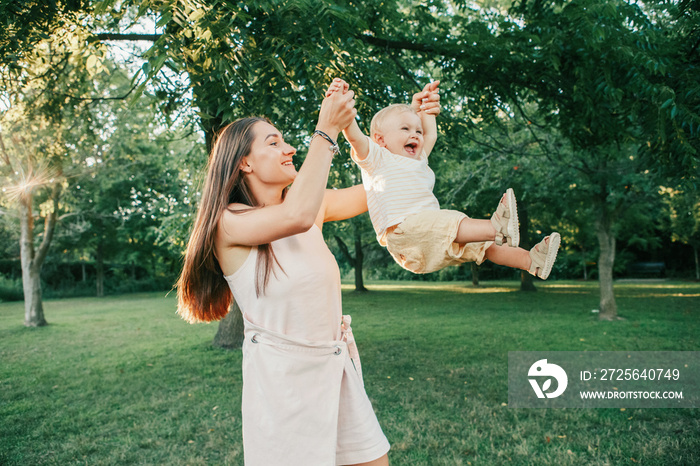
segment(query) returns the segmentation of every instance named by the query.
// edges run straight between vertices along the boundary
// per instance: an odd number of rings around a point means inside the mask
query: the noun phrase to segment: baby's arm
[[[346,129],[342,130],[345,137],[351,145],[355,153],[356,159],[363,160],[368,156],[369,150],[369,143],[368,138],[361,130],[355,119]],[[333,82],[329,87],[326,93],[326,98],[335,92],[339,92],[346,93],[349,89],[349,85],[344,81],[336,77]]]
[[[430,154],[437,140],[437,130],[436,117],[440,112],[440,106],[439,102],[440,98],[438,89],[439,81],[428,83],[421,92],[414,94],[411,105],[421,118],[423,128],[424,148],[426,155]]]
[[[363,160],[369,155],[369,142],[368,138],[361,130],[358,125],[356,120],[353,120],[351,124],[346,129],[342,130],[345,137],[351,145],[355,153],[355,158],[358,160]]]

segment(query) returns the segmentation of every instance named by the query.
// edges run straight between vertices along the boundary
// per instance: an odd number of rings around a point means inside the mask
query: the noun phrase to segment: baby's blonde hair
[[[370,136],[373,140],[376,133],[380,133],[384,123],[391,114],[402,112],[409,112],[416,113],[410,105],[404,104],[392,104],[378,111],[373,117],[370,124]]]

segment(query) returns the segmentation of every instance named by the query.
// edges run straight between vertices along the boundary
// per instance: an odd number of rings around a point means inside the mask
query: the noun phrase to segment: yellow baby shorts
[[[485,251],[494,243],[491,241],[460,244],[454,242],[461,221],[468,216],[462,212],[451,210],[429,210],[409,215],[403,222],[389,229],[386,236],[387,249],[398,264],[409,271],[422,274],[436,271],[451,265],[458,265],[465,262],[475,262],[480,265],[485,259]]]

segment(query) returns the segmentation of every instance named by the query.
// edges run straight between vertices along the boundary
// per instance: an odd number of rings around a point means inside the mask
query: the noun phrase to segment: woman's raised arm
[[[322,135],[313,138],[306,158],[286,196],[281,200],[282,193],[288,182],[274,178],[275,171],[278,167],[273,164],[268,166],[273,167],[270,174],[264,170],[265,165],[249,157],[243,162],[248,164],[244,170],[246,177],[251,177],[248,183],[253,195],[263,207],[250,209],[246,212],[236,213],[226,210],[221,217],[217,234],[217,243],[221,246],[250,246],[268,243],[277,239],[297,234],[308,230],[317,218],[323,199],[333,153],[330,148],[331,144]],[[335,93],[325,98],[322,104],[316,129],[335,140],[342,129],[349,125],[356,115],[353,91],[345,93]],[[264,143],[285,145],[279,133],[273,131],[268,134],[256,135],[255,143]],[[287,153],[288,160],[284,160],[284,151],[280,148],[280,164],[289,162],[295,150],[289,146],[292,150]],[[247,206],[238,205],[234,209],[246,210]]]

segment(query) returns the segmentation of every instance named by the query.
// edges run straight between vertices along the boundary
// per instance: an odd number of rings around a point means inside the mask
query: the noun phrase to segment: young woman
[[[243,351],[243,437],[245,464],[249,466],[362,464],[388,465],[388,446],[364,389],[359,358],[350,327],[350,319],[341,312],[340,278],[337,263],[325,244],[321,232],[323,222],[350,218],[368,210],[363,186],[337,190],[325,190],[331,161],[337,150],[336,137],[356,116],[353,91],[335,93],[324,100],[306,159],[298,173],[291,161],[297,150],[283,141],[283,135],[265,118],[245,118],[232,123],[220,132],[210,159],[199,212],[188,245],[182,274],[178,283],[178,313],[189,322],[222,319],[234,298],[243,313],[245,328]]]

